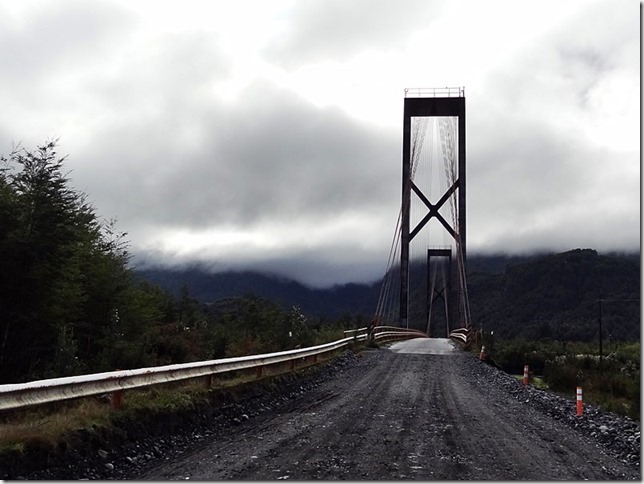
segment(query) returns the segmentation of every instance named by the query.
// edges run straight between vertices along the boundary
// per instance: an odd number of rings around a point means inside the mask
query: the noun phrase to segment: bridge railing
[[[138,388],[214,375],[229,372],[254,368],[258,369],[258,376],[261,375],[261,368],[267,366],[285,362],[292,362],[291,369],[296,361],[313,356],[315,362],[319,356],[347,347],[357,341],[364,341],[367,334],[357,334],[326,344],[304,348],[279,352],[180,364],[99,373],[34,381],[25,383],[0,385],[0,410],[7,410],[71,399],[118,392],[128,389]],[[414,332],[392,330],[379,331],[376,335],[376,339],[382,342],[418,337]]]
[[[427,335],[421,331],[416,329],[399,327],[393,326],[381,325],[383,326],[375,326],[374,333],[377,334],[384,332],[391,331],[402,333],[414,334],[415,336],[422,337],[427,337]],[[343,334],[366,334],[369,328],[366,327],[362,328],[349,330],[345,330]]]
[[[408,97],[464,97],[465,95],[464,90],[466,89],[463,87],[441,87],[437,88],[406,88],[404,91],[406,99]]]
[[[467,345],[469,341],[468,342],[468,338],[470,334],[470,330],[463,328],[458,329],[454,330],[449,333],[449,338],[454,340],[458,342],[463,345]]]

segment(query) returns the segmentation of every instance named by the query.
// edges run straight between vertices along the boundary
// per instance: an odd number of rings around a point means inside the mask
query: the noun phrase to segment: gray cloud
[[[250,225],[266,220],[327,219],[346,209],[358,210],[390,203],[397,195],[397,186],[389,182],[398,173],[398,141],[394,135],[362,126],[335,109],[319,110],[303,100],[268,83],[257,82],[242,94],[243,102],[231,109],[214,102],[195,109],[188,123],[194,126],[199,144],[192,147],[174,133],[181,128],[177,124],[163,125],[118,126],[105,136],[104,143],[90,148],[99,152],[102,161],[83,177],[89,185],[89,177],[111,180],[96,196],[134,221],[140,219],[152,224],[167,224],[177,227],[204,228],[214,224]],[[137,161],[130,165],[109,162],[123,157]],[[172,119],[171,113],[160,118]]]
[[[402,2],[394,2],[379,0],[327,0],[323,2],[296,2],[291,10],[287,31],[274,38],[264,50],[265,56],[274,63],[286,67],[296,67],[302,64],[328,60],[337,61],[347,59],[364,50],[390,50],[402,48],[415,30],[421,27],[426,28],[440,14],[444,7],[444,3],[430,0],[406,0]]]
[[[238,79],[240,61],[216,28],[142,32],[142,17],[111,2],[44,2],[27,16],[0,15],[0,56],[7,67],[0,75],[0,142],[6,155],[13,139],[28,147],[59,135],[75,186],[87,192],[102,216],[118,218],[118,228],[128,233],[139,262],[183,263],[198,259],[215,267],[268,269],[318,285],[377,278],[384,269],[400,203],[402,126],[383,126],[361,120],[346,106],[320,107],[300,93],[281,87],[273,71],[260,71],[268,63],[283,75],[308,63],[350,60],[342,72],[363,67],[360,53],[385,51],[390,60],[408,47],[417,33],[445,21],[446,2],[331,1],[294,3],[285,15],[287,29],[273,37],[256,64],[258,71]],[[468,70],[468,43],[454,47],[463,59],[450,65],[441,45],[429,45],[426,62],[437,75],[465,75],[468,124],[468,251],[566,250],[577,247],[626,250],[639,248],[639,147],[627,114],[631,98],[622,92],[639,87],[639,25],[629,9],[598,0],[561,23],[535,27],[534,42],[516,50],[512,56]],[[190,247],[165,242],[163,235],[178,232],[201,235],[206,242]],[[387,64],[371,66],[383,88],[383,96],[372,101],[391,106]],[[398,94],[428,73],[400,65],[399,80],[412,79],[409,85],[399,85]],[[492,2],[489,19],[481,19],[483,37],[493,29],[500,4]],[[221,85],[241,79],[239,93],[227,96]],[[230,232],[243,235],[227,244],[222,242]],[[484,49],[476,47],[476,56],[485,56]],[[402,121],[402,96],[397,117]]]
[[[516,252],[538,249],[565,250],[576,247],[592,247],[601,250],[636,250],[639,246],[639,234],[632,227],[639,227],[639,152],[633,136],[630,150],[606,147],[586,129],[599,124],[606,129],[597,133],[609,139],[612,132],[621,133],[634,127],[611,124],[607,119],[611,106],[596,103],[593,98],[616,78],[632,80],[638,77],[633,38],[637,25],[624,9],[616,13],[608,3],[598,3],[555,32],[540,44],[522,52],[509,64],[490,74],[485,87],[487,94],[472,102],[470,109],[486,115],[472,115],[468,135],[471,148],[469,160],[470,226],[471,242],[480,244],[481,250],[489,251],[499,247]],[[585,29],[575,29],[572,22],[586,25]]]
[[[315,287],[327,287],[337,284],[362,281],[375,282],[386,273],[386,261],[381,256],[380,252],[365,250],[347,250],[346,241],[338,240],[336,244],[295,248],[294,250],[284,251],[270,255],[241,250],[234,256],[214,257],[201,254],[193,254],[185,256],[157,249],[148,249],[138,250],[133,260],[135,266],[139,268],[154,267],[173,267],[198,263],[214,272],[220,272],[230,270],[245,270],[262,271],[291,278],[295,276],[299,282]]]
[[[100,63],[101,58],[109,54],[110,48],[116,42],[125,42],[137,20],[128,12],[108,2],[99,0],[91,3],[80,0],[65,0],[58,2],[45,2],[38,4],[38,9],[31,15],[15,19],[7,10],[0,17],[0,52],[3,62],[3,71],[0,82],[4,83],[11,82],[14,89],[34,83],[41,89],[66,70],[82,68],[88,58]]]

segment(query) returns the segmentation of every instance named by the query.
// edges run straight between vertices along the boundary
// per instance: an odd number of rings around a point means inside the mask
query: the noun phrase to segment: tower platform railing
[[[404,90],[406,99],[408,97],[465,97],[465,92],[464,94],[465,88],[463,87],[441,87],[437,88],[405,88]]]

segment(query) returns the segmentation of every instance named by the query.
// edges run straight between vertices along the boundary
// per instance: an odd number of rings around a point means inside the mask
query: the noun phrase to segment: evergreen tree
[[[60,376],[82,371],[96,364],[96,357],[113,332],[114,316],[127,297],[125,292],[131,285],[127,264],[128,257],[124,235],[116,235],[111,224],[101,224],[93,208],[87,201],[85,195],[73,189],[63,170],[64,158],[56,154],[56,141],[39,146],[34,152],[19,147],[6,158],[2,158],[3,166],[0,175],[0,342],[0,382],[12,382],[41,377]]]

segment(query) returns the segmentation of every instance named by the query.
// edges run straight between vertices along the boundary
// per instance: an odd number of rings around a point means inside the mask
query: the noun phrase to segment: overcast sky
[[[467,219],[468,253],[583,249],[639,251],[640,232],[640,3],[634,0],[481,1],[477,0],[229,0],[225,1],[157,0],[3,0],[0,4],[0,154],[7,155],[18,141],[27,149],[57,137],[75,188],[88,194],[102,218],[117,218],[117,229],[128,233],[135,264],[206,262],[216,270],[243,268],[269,270],[316,286],[372,280],[383,276],[400,206],[403,101],[405,88],[465,86],[467,113]]]

